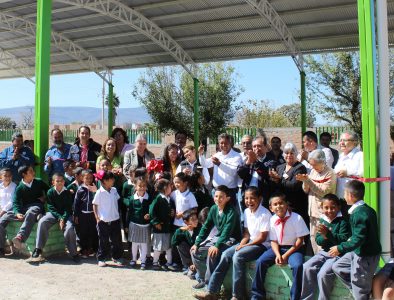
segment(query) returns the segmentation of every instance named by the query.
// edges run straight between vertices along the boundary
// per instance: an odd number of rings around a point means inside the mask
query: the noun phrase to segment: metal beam
[[[0,63],[4,64],[5,65],[11,70],[24,77],[34,84],[35,83],[33,79],[30,78],[34,76],[34,70],[26,63],[22,60],[18,58],[14,55],[8,51],[6,51],[0,48]]]
[[[109,81],[106,78],[110,72],[108,67],[107,67],[101,63],[93,56],[86,50],[63,35],[53,30],[51,34],[52,41],[57,48],[79,62],[81,65],[85,66],[90,70],[94,72],[100,77],[107,82]],[[36,24],[35,24],[20,17],[15,16],[0,12],[0,28],[6,28],[13,32],[15,32],[26,35],[32,37],[36,37]]]
[[[248,4],[254,8],[259,14],[269,21],[272,27],[278,34],[282,39],[284,43],[300,72],[304,72],[304,62],[302,53],[298,49],[295,41],[293,37],[286,24],[278,14],[271,4],[266,0],[245,0]]]
[[[166,51],[190,74],[195,78],[195,63],[186,51],[168,34],[157,25],[135,10],[115,0],[56,0],[59,2],[84,8],[89,10],[94,11],[122,22],[124,24],[128,25],[149,38]]]

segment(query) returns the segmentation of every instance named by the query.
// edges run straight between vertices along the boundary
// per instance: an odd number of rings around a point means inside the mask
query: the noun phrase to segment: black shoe
[[[155,262],[152,266],[152,270],[158,271],[161,270],[160,264],[159,266],[156,262],[156,265]]]
[[[75,263],[80,263],[80,256],[77,254],[73,256],[72,259]]]
[[[153,257],[151,256],[147,256],[146,259],[146,263],[145,261],[146,265],[152,265],[153,263]]]
[[[42,254],[42,250],[38,248],[35,248],[32,254],[32,258],[40,258],[38,257]]]
[[[200,282],[199,282],[196,284],[192,286],[192,288],[197,290],[201,289],[205,287],[205,283],[202,281]]]
[[[0,257],[5,257],[5,252],[4,248],[0,248]]]

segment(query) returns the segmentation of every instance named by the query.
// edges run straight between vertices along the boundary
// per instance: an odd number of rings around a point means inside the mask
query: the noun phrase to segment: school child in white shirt
[[[99,267],[104,267],[107,265],[106,260],[110,253],[111,252],[112,259],[116,266],[123,266],[121,259],[123,252],[121,230],[121,225],[118,207],[118,200],[120,197],[115,187],[113,187],[115,182],[115,176],[112,172],[106,171],[99,171],[95,176],[100,180],[101,186],[97,191],[94,197],[93,204],[93,208],[97,223],[97,227],[99,239],[99,246],[97,254],[98,264]]]
[[[12,173],[11,169],[7,168],[5,168],[0,171],[0,176],[1,174],[2,181],[0,184],[0,217],[4,215],[8,211],[12,209],[12,205],[13,197],[15,191],[16,185],[12,180]]]
[[[302,278],[304,254],[304,237],[309,234],[309,230],[301,216],[293,212],[288,211],[288,205],[284,194],[276,194],[269,200],[270,209],[274,214],[270,220],[270,232],[271,248],[264,252],[256,262],[256,274],[252,286],[252,300],[266,299],[266,292],[264,287],[264,283],[267,270],[271,265],[276,264],[280,266],[289,265],[292,270],[293,278],[293,283],[290,292],[290,299],[295,300],[300,299],[302,284]]]

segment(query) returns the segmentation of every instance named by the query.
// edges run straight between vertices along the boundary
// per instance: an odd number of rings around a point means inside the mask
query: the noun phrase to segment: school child
[[[74,169],[76,168],[76,162],[70,159],[66,159],[63,163],[64,172],[65,186],[66,187],[73,183],[75,179]]]
[[[13,210],[9,211],[0,218],[0,256],[4,255],[4,250],[6,234],[6,227],[10,221],[19,221],[23,222],[17,235],[12,240],[13,244],[16,249],[20,249],[29,236],[34,225],[37,221],[38,217],[44,212],[44,204],[47,192],[49,188],[47,184],[40,179],[35,178],[35,172],[31,166],[23,166],[18,169],[19,176],[23,178],[17,187],[16,187],[13,199]]]
[[[130,262],[130,267],[135,267],[137,259],[138,249],[140,250],[141,270],[145,270],[146,266],[146,259],[148,252],[148,245],[150,245],[151,233],[149,211],[149,207],[152,202],[147,191],[147,184],[144,177],[137,177],[134,181],[134,187],[135,193],[129,198],[124,198],[124,202],[128,208],[129,230],[128,241],[132,243],[131,250],[132,258]]]
[[[166,179],[160,179],[155,183],[155,188],[158,194],[150,206],[149,212],[150,218],[150,223],[153,227],[153,239],[152,241],[154,253],[153,262],[153,269],[158,271],[161,267],[164,271],[168,269],[168,265],[172,265],[171,238],[170,230],[175,211],[171,207],[170,201],[171,187],[171,182]],[[166,251],[167,264],[160,267],[159,263],[159,258],[162,251]]]
[[[231,204],[231,192],[228,187],[220,185],[216,189],[214,197],[215,205],[211,207],[207,219],[202,227],[200,232],[194,244],[191,249],[192,259],[198,273],[202,274],[201,266],[205,261],[206,265],[205,277],[192,287],[199,290],[204,287],[209,281],[212,273],[219,262],[223,251],[230,247],[240,240],[240,225],[239,216],[234,208]],[[217,229],[216,235],[207,240],[207,238],[214,227]]]
[[[93,201],[97,188],[94,182],[94,178],[93,173],[90,169],[82,170],[82,183],[79,187],[75,195],[73,204],[74,218],[74,223],[76,224],[79,240],[80,250],[82,258],[87,258],[91,254],[97,252],[98,248],[98,235],[96,227],[96,220],[93,208]]]
[[[2,181],[0,184],[0,217],[1,217],[6,214],[6,213],[12,209],[12,201],[14,193],[16,188],[16,184],[12,181],[12,170],[8,168],[3,168],[5,169],[0,170]]]
[[[383,268],[374,276],[372,286],[372,298],[378,300],[378,299],[387,300],[394,300],[394,262],[390,260],[390,262],[385,264]]]
[[[352,234],[348,240],[332,247],[328,253],[332,256],[344,255],[333,264],[332,268],[334,272],[352,292],[354,298],[358,300],[369,299],[369,295],[371,291],[373,276],[379,261],[381,250],[381,245],[378,237],[379,233],[376,212],[362,200],[364,197],[365,187],[363,183],[353,179],[345,184],[344,198],[347,204],[351,206],[349,210],[351,230]]]
[[[98,264],[99,267],[104,267],[107,265],[106,260],[110,253],[113,261],[118,267],[123,265],[121,258],[123,254],[121,230],[121,226],[118,205],[119,195],[115,188],[113,187],[115,182],[115,175],[107,171],[103,172],[98,172],[96,176],[100,181],[101,185],[94,196],[93,203],[93,209],[97,224],[97,228],[99,240],[99,245],[97,254]]]
[[[198,205],[197,209],[197,213],[201,213],[200,212],[203,208],[208,207],[210,208],[214,203],[211,194],[206,187],[204,183],[205,183],[205,178],[200,171],[196,171],[191,175],[190,182],[190,189],[195,197]]]
[[[193,263],[191,258],[190,251],[191,248],[194,244],[196,238],[199,233],[200,229],[197,213],[194,209],[190,209],[183,212],[182,217],[183,221],[186,225],[177,229],[172,237],[171,242],[172,248],[177,249],[180,256],[182,262],[184,275],[188,275],[190,267]]]
[[[67,186],[66,186],[68,190],[70,190],[71,193],[75,195],[80,185],[82,184],[83,180],[82,171],[85,170],[81,167],[78,167],[74,169],[73,173],[75,178],[73,182]]]
[[[256,262],[256,274],[252,286],[251,299],[255,300],[260,299],[265,299],[266,295],[264,283],[267,270],[271,265],[276,264],[280,266],[289,265],[292,270],[293,282],[290,292],[291,300],[300,299],[302,284],[302,278],[304,254],[304,237],[310,233],[302,217],[296,213],[289,211],[287,202],[284,194],[277,194],[272,196],[269,202],[270,209],[274,214],[270,220],[270,229],[269,236],[271,243],[271,248],[266,251],[260,256]]]
[[[219,293],[228,270],[232,266],[232,291],[233,299],[246,299],[245,280],[245,263],[251,261],[256,260],[265,251],[270,247],[268,236],[270,224],[271,213],[261,205],[262,197],[256,187],[248,187],[245,192],[245,203],[247,207],[244,213],[245,216],[243,237],[240,243],[231,247],[223,252],[219,263],[212,274],[208,283],[207,292],[193,296],[198,299],[219,299]]]
[[[37,229],[36,246],[32,254],[31,261],[42,261],[42,251],[49,237],[49,231],[52,226],[58,223],[60,229],[63,233],[66,246],[74,262],[79,262],[79,256],[77,250],[75,229],[72,220],[72,195],[70,191],[65,188],[65,182],[64,175],[56,172],[52,177],[52,186],[47,193],[47,205],[48,211],[39,221]]]
[[[340,257],[331,257],[328,253],[331,247],[346,241],[351,236],[350,226],[347,220],[342,217],[340,200],[335,194],[326,194],[322,200],[322,210],[324,214],[321,216],[317,230],[316,241],[317,245],[323,249],[303,264],[303,274],[301,299],[315,299],[316,288],[318,287],[319,295],[318,299],[322,300],[329,299],[333,286],[335,275],[332,270],[332,264]]]

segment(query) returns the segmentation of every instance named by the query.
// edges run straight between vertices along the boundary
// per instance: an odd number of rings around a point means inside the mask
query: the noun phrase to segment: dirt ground
[[[171,299],[182,300],[193,299],[193,291],[191,287],[195,282],[178,272],[150,271],[151,270],[142,271],[125,267],[108,266],[103,268],[99,268],[94,257],[82,259],[80,264],[75,264],[67,255],[49,258],[44,264],[32,265],[18,257],[0,258],[0,280],[3,292],[0,299],[53,299],[57,298],[70,299],[136,299],[140,300],[163,299]]]

